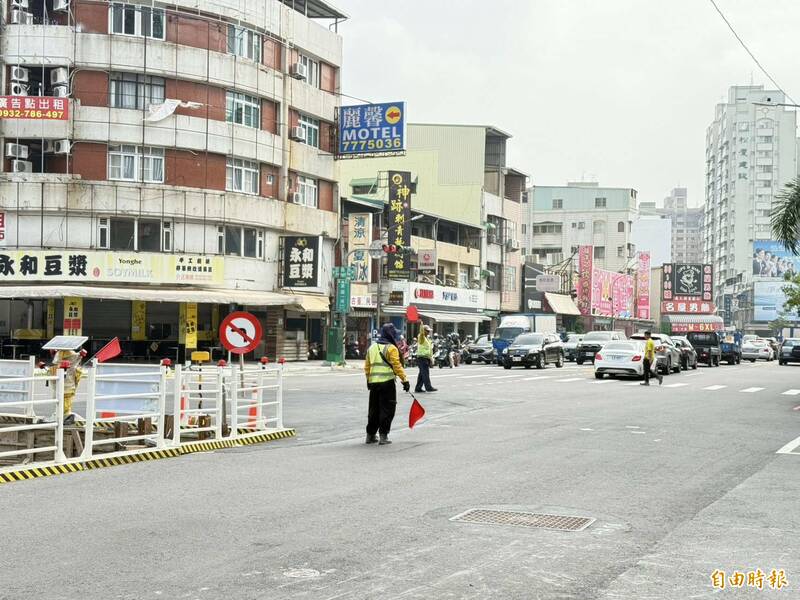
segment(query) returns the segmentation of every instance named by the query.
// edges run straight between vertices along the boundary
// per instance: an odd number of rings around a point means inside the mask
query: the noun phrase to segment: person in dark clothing
[[[376,342],[369,347],[364,365],[369,393],[369,400],[368,421],[366,429],[366,443],[370,444],[378,442],[376,434],[380,434],[379,446],[392,443],[388,438],[396,408],[396,393],[395,378],[400,377],[405,392],[410,391],[410,384],[402,365],[397,344],[397,333],[393,324],[387,323],[382,326],[380,336]]]

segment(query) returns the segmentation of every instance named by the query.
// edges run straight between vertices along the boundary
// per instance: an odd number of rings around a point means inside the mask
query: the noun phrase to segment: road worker
[[[400,378],[404,391],[409,392],[410,388],[410,383],[401,363],[399,351],[397,346],[398,334],[393,324],[387,323],[382,326],[379,339],[368,348],[364,366],[369,392],[368,422],[366,428],[366,444],[372,444],[377,442],[381,445],[391,444],[388,436],[395,413],[397,400],[396,395],[395,377]],[[376,436],[379,432],[380,441]]]

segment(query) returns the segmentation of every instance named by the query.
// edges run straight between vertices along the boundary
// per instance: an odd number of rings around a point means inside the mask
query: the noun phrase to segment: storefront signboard
[[[63,325],[63,335],[68,336],[78,336],[82,335],[83,299],[79,297],[64,297]]]
[[[354,213],[349,215],[349,249],[351,253],[350,266],[354,268],[354,274],[353,281],[357,283],[369,283],[371,279],[371,259],[368,251],[372,238],[372,213]]]
[[[388,234],[388,244],[408,249],[411,244],[411,173],[390,171],[388,175],[389,179],[389,200],[384,214],[386,227]],[[399,253],[387,255],[388,265],[388,275],[390,279],[409,280],[411,275],[409,256]]]
[[[283,288],[306,288],[319,286],[319,267],[321,243],[321,237],[307,236],[282,236],[283,246]]]
[[[662,301],[697,301],[710,302],[713,298],[713,267],[709,264],[664,263],[663,267],[662,296]]]
[[[219,285],[224,283],[224,261],[222,257],[201,255],[90,251],[72,250],[68,251],[50,250],[16,250],[0,252],[0,282],[47,282],[114,283],[181,284]]]
[[[577,299],[578,303],[578,307],[582,315],[592,315],[592,283],[593,261],[593,247],[590,245],[584,245],[579,247],[578,286],[577,290],[578,294]]]
[[[636,276],[637,280],[636,291],[636,318],[649,320],[651,317],[650,294],[651,270],[651,252],[639,252],[638,268]]]

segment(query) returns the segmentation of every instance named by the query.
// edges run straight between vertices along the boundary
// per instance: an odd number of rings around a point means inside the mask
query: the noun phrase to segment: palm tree
[[[797,255],[800,244],[800,177],[796,177],[777,195],[771,218],[771,225],[773,234],[776,240],[782,243],[786,249]]]

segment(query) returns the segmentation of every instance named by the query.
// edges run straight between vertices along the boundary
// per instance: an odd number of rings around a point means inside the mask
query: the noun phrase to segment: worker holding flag
[[[397,345],[397,332],[393,324],[387,323],[382,326],[379,339],[368,348],[364,366],[369,392],[368,422],[366,428],[366,444],[372,444],[377,442],[381,445],[391,444],[388,436],[395,413],[397,401],[396,394],[395,377],[400,378],[404,391],[409,392],[410,388],[410,383],[402,366]],[[380,434],[380,441],[375,435]]]

